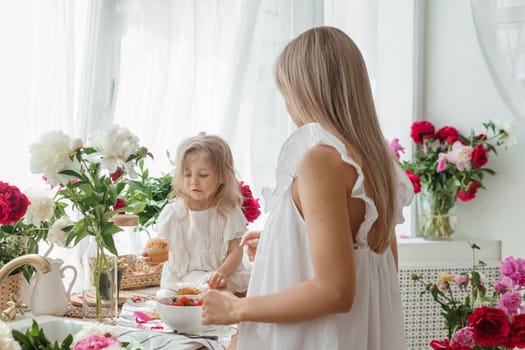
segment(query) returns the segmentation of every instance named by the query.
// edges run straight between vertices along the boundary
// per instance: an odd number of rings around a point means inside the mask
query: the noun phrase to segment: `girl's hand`
[[[250,261],[253,261],[255,256],[259,240],[261,233],[261,231],[251,231],[247,233],[247,234],[243,236],[239,245],[241,247],[246,247],[246,250]]]
[[[215,290],[210,290],[201,300],[203,301],[202,312],[203,321],[201,322],[205,325],[220,324],[225,325],[238,323],[240,320],[235,315],[235,305],[239,302],[239,298],[228,292],[223,292]]]
[[[150,266],[154,266],[158,265],[157,263],[153,263],[147,252],[143,252],[142,255],[142,261],[148,265]]]
[[[227,281],[227,277],[222,273],[218,271],[214,271],[208,276],[207,281],[208,285],[210,289],[221,289],[226,287]]]

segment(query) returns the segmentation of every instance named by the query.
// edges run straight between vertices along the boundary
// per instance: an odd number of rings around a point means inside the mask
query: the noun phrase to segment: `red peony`
[[[9,225],[21,219],[25,214],[29,205],[31,204],[29,200],[26,195],[20,192],[20,191],[16,186],[12,186],[6,183],[0,181],[0,224]]]
[[[413,140],[416,144],[422,144],[424,139],[435,136],[435,128],[433,124],[427,121],[417,121],[412,124],[411,129],[411,136]]]
[[[447,126],[446,126],[437,131],[436,136],[438,139],[450,145],[452,145],[455,141],[459,141],[463,143],[459,136],[458,130],[453,127]]]
[[[475,138],[477,140],[486,141],[488,138],[486,134],[481,133],[481,134],[476,135]]]
[[[486,164],[487,164],[488,160],[487,152],[485,148],[481,145],[477,145],[473,148],[471,156],[472,158],[472,163],[476,168],[480,168]]]
[[[511,340],[512,346],[509,346],[509,348],[513,347],[517,347],[521,349],[525,347],[525,314],[520,314],[515,316],[512,323],[509,337]]]
[[[112,181],[115,182],[122,176],[123,172],[123,171],[121,167],[117,167],[117,168],[110,176]]]
[[[239,184],[242,196],[243,196],[242,210],[246,219],[249,223],[253,222],[259,217],[261,213],[260,208],[259,199],[255,199],[249,186],[245,184],[242,180]]]
[[[115,204],[113,206],[113,210],[115,211],[124,207],[126,207],[126,203],[124,199],[122,198],[117,198]]]
[[[456,196],[459,200],[466,202],[471,200],[475,198],[476,196],[477,190],[481,187],[480,183],[476,182],[471,182],[469,185],[468,189],[463,191],[457,191]]]
[[[412,184],[414,188],[414,193],[418,194],[421,190],[421,188],[420,177],[413,173],[409,170],[406,170],[405,172],[408,177],[412,183]]]
[[[483,306],[482,307],[476,308],[472,314],[468,316],[468,322],[469,326],[473,327],[473,337],[476,343],[476,344],[484,346],[496,346],[506,341],[508,335],[511,327],[508,317],[502,309]]]

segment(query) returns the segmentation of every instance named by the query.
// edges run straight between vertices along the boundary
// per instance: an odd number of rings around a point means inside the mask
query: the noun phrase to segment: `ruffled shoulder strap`
[[[314,146],[321,144],[333,147],[339,152],[343,161],[353,166],[356,170],[358,176],[355,184],[352,190],[351,196],[362,200],[365,204],[365,219],[360,228],[356,236],[356,248],[367,248],[367,233],[378,216],[377,210],[374,203],[370,198],[366,196],[364,185],[364,176],[361,168],[347,153],[346,148],[342,142],[334,135],[322,128],[319,123],[309,123],[302,126],[292,133],[282,146],[278,159],[276,171],[276,188],[271,192],[267,188],[263,189],[263,193],[265,200],[266,210],[271,210],[291,183],[296,175],[296,168],[299,158],[309,149]]]

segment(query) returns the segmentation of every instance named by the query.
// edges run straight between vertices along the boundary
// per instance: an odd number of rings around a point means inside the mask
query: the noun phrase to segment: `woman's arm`
[[[246,321],[286,323],[303,321],[334,313],[347,312],[351,309],[355,292],[355,269],[352,234],[349,221],[347,195],[347,188],[349,181],[355,183],[357,175],[354,169],[343,163],[338,152],[326,146],[316,146],[307,152],[298,163],[297,176],[294,185],[297,190],[298,197],[307,228],[314,274],[313,278],[280,293],[263,296],[238,299],[215,291],[210,291],[204,299],[203,324],[225,324]]]
[[[219,268],[210,275],[207,281],[210,288],[222,288],[226,287],[227,279],[236,272],[238,268],[241,263],[243,254],[243,249],[239,245],[242,238],[236,238],[228,241],[228,254],[223,263]]]

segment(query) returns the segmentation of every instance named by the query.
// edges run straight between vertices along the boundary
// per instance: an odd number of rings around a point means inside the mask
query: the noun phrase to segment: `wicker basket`
[[[20,272],[13,275],[8,276],[2,283],[0,286],[0,310],[3,310],[7,308],[7,303],[11,298],[12,293],[18,297],[20,296],[20,287],[23,276],[24,275]]]
[[[128,266],[123,272],[120,288],[122,290],[126,290],[143,288],[160,285],[160,282],[163,264],[151,266],[138,259],[133,255],[124,255],[119,257],[124,259]]]

